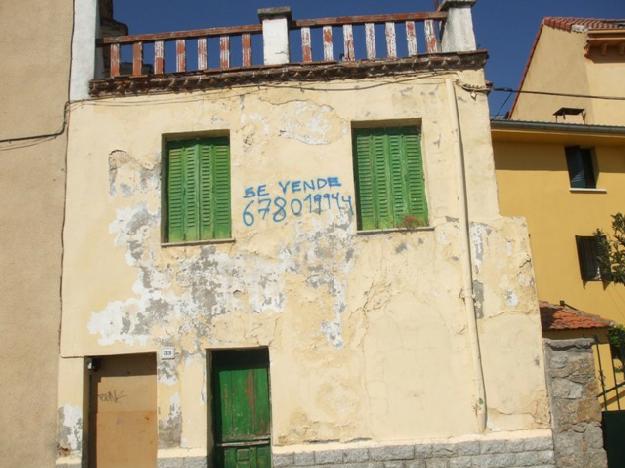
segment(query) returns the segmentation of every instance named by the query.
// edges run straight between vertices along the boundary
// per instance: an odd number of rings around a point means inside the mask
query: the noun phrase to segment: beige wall
[[[542,25],[542,31],[523,85],[522,90],[540,91],[599,96],[610,96],[625,97],[625,81],[623,77],[625,70],[625,58],[614,51],[604,57],[595,49],[589,58],[585,57],[586,34],[569,32]],[[520,94],[510,118],[516,120],[556,121],[553,113],[562,107],[584,108],[586,112],[586,124],[625,125],[625,108],[623,101],[579,98],[563,96],[551,96],[528,94]]]
[[[0,243],[2,250],[0,257],[0,328],[3,332],[0,347],[0,423],[4,429],[0,442],[1,465],[38,468],[52,466],[56,457],[57,374],[60,309],[61,237],[64,198],[66,133],[54,138],[0,144],[0,183],[2,198],[0,213]],[[3,62],[2,84],[0,88],[0,140],[52,133],[62,128],[65,102],[68,96],[69,64],[69,48],[72,26],[72,2],[44,2],[27,0],[18,2],[3,2],[0,6],[0,24],[4,37],[0,43],[0,56]]]
[[[625,126],[625,81],[623,78],[625,75],[625,56],[618,53],[615,48],[611,48],[609,53],[604,56],[595,48],[594,48],[590,59],[585,59],[586,69],[589,85],[590,94],[595,95],[619,97],[624,99],[618,100],[603,100],[597,99],[593,100],[593,120],[588,123],[607,124]]]
[[[206,455],[208,434],[206,349],[269,346],[271,365],[273,444],[276,451],[322,441],[379,443],[478,433],[476,372],[471,359],[471,335],[463,298],[465,247],[462,237],[458,149],[453,106],[444,79],[451,76],[313,83],[247,87],[187,94],[106,99],[78,104],[73,108],[68,155],[67,215],[64,236],[65,247],[60,411],[75,414],[83,408],[81,356],[159,351],[163,346],[175,346],[176,360],[158,360],[158,397],[161,456]],[[526,230],[523,220],[499,217],[486,97],[458,90],[464,150],[467,162],[476,297],[486,385],[489,432],[548,429],[539,318]],[[422,126],[425,176],[431,227],[417,231],[357,234],[355,217],[346,204],[278,222],[258,219],[250,228],[243,225],[244,188],[264,184],[276,196],[280,181],[334,176],[340,179],[339,196],[354,198],[351,130],[353,122],[399,122]],[[223,133],[229,131],[231,145],[233,242],[175,247],[161,245],[161,184],[163,135]],[[482,86],[482,72],[466,72],[461,79]],[[79,460],[82,441],[75,441],[70,457],[59,461]],[[64,428],[71,434],[78,423]]]
[[[0,6],[0,25],[5,33],[0,44],[0,55],[3,61],[3,75],[0,90],[0,120],[2,124],[0,131],[0,139],[6,139],[32,135],[52,133],[60,129],[69,88],[70,47],[73,11],[71,1],[42,2],[38,0],[26,0],[17,2],[3,2]]]
[[[569,135],[541,142],[509,141],[522,137],[496,134],[494,138],[495,157],[502,213],[511,216],[525,216],[528,223],[540,299],[555,303],[564,300],[573,307],[625,324],[625,286],[594,281],[584,282],[581,277],[575,235],[592,235],[598,227],[611,234],[611,215],[623,211],[623,201],[625,197],[625,138],[615,139],[584,137]],[[576,144],[594,148],[598,167],[597,187],[606,190],[587,193],[571,192],[564,147]]]

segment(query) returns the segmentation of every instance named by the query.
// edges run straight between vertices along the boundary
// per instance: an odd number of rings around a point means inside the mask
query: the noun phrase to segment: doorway
[[[130,354],[92,358],[89,370],[89,468],[152,468],[156,465],[158,440],[157,425],[157,399],[156,358],[155,354]]]
[[[213,423],[215,442],[215,467],[220,468],[271,468],[271,420],[269,374],[269,358],[267,349],[253,349],[255,350],[216,351],[211,354],[212,372]]]

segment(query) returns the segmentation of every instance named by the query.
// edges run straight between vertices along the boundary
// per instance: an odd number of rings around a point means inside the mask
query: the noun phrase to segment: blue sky
[[[223,0],[115,0],[115,18],[127,24],[131,34],[151,33],[221,26],[257,23],[257,9],[263,7],[290,5],[295,19],[350,15],[420,11],[432,11],[434,0]],[[476,35],[479,46],[489,50],[490,58],[487,67],[487,78],[502,87],[517,87],[542,17],[547,16],[573,16],[603,18],[625,18],[625,0],[478,0],[473,12]],[[511,98],[502,109],[507,93],[493,92],[490,99],[492,115],[505,112],[511,103]]]

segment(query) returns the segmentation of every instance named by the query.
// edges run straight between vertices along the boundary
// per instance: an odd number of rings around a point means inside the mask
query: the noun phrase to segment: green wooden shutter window
[[[167,176],[167,241],[172,242],[179,242],[231,237],[230,166],[229,144],[227,138],[212,138],[200,140],[173,142],[168,145]]]
[[[179,241],[184,239],[184,198],[185,194],[184,185],[184,158],[183,160],[184,147],[177,145],[170,145],[168,154],[167,177],[167,205],[168,241]]]
[[[385,128],[383,129],[359,129],[354,132],[354,157],[356,168],[355,172],[358,204],[359,230],[387,229],[401,227],[427,226],[427,210],[420,143],[420,135],[417,129],[409,128]]]

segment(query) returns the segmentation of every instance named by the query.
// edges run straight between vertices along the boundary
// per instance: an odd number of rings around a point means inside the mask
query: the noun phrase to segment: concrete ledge
[[[470,7],[474,6],[477,0],[444,0],[440,6],[438,7],[438,11],[447,11],[451,8],[466,7]]]
[[[579,349],[580,350],[587,350],[591,348],[594,343],[594,340],[590,338],[577,338],[579,339],[558,340],[544,339],[544,344],[553,350],[560,351]]]
[[[282,6],[284,7],[279,7],[261,8],[257,10],[258,17],[261,23],[263,19],[277,18],[286,17],[290,21],[292,17],[292,12],[291,7],[287,6]]]

